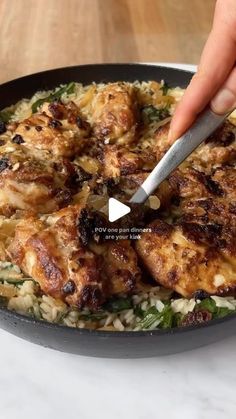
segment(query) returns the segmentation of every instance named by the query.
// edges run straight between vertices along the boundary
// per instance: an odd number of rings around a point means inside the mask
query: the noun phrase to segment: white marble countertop
[[[17,338],[4,331],[0,331],[1,350],[0,365],[0,418],[5,419],[93,419],[141,419],[154,418],[163,419],[234,419],[236,410],[235,385],[236,381],[235,358],[236,337],[193,351],[170,356],[149,359],[127,360],[120,360],[89,358],[66,354],[40,347]]]
[[[163,419],[234,419],[236,415],[236,401],[235,394],[236,374],[235,364],[236,358],[236,336],[209,346],[189,352],[165,357],[159,357],[150,359],[124,360],[101,359],[81,357],[62,353],[36,346],[0,330],[0,419],[93,419],[141,419],[154,418]]]

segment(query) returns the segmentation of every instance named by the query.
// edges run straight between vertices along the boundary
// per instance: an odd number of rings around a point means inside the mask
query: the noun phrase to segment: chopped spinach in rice
[[[236,308],[236,299],[229,297],[228,298],[212,296],[201,300],[179,298],[175,299],[171,298],[171,292],[160,287],[154,287],[148,292],[137,294],[130,297],[125,295],[107,301],[102,308],[96,311],[92,311],[87,309],[80,311],[76,307],[70,308],[64,303],[49,296],[37,294],[39,288],[37,283],[29,278],[24,278],[23,274],[18,267],[8,262],[2,262],[0,268],[0,281],[5,287],[5,297],[0,288],[0,306],[5,307],[23,314],[42,320],[72,327],[84,328],[92,328],[102,330],[137,331],[144,330],[165,329],[183,326],[197,325],[213,319],[220,318],[235,312]],[[13,296],[8,300],[9,290],[13,291]]]
[[[197,325],[235,313],[236,303],[234,296],[236,273],[230,259],[234,242],[236,224],[235,213],[235,160],[235,118],[231,117],[220,130],[196,151],[148,200],[143,208],[136,208],[118,227],[115,233],[107,232],[107,203],[110,196],[126,202],[167,150],[169,122],[176,106],[183,94],[183,89],[170,87],[163,81],[136,82],[132,83],[125,82],[92,84],[87,87],[73,81],[49,91],[38,92],[30,99],[24,99],[0,112],[0,268],[0,306],[37,319],[72,327],[116,331],[132,331],[164,329]],[[46,269],[39,256],[40,251],[45,256],[45,247],[48,259]],[[60,276],[56,291],[49,285]],[[232,288],[232,296],[224,296],[224,291]]]

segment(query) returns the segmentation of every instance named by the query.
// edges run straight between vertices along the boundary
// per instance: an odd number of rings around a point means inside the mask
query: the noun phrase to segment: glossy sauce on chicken
[[[163,84],[155,82],[139,83],[116,82],[107,84],[87,86],[80,94],[73,93],[56,99],[52,94],[40,100],[38,106],[28,104],[28,114],[24,117],[15,112],[9,121],[0,125],[0,215],[15,224],[10,239],[4,241],[2,260],[9,260],[18,266],[38,283],[42,292],[79,308],[88,307],[96,310],[113,295],[132,294],[153,285],[154,281],[188,298],[202,291],[208,294],[221,295],[236,294],[236,145],[234,124],[228,121],[190,156],[155,192],[155,206],[148,202],[143,206],[136,206],[131,213],[112,226],[118,229],[147,228],[136,240],[109,240],[100,232],[111,228],[107,215],[107,203],[110,196],[126,202],[169,148],[167,138],[170,119],[176,104],[175,89],[163,90]],[[76,86],[77,93],[83,88]]]

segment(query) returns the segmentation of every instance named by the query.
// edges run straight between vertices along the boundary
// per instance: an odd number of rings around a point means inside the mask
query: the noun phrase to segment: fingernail
[[[212,100],[211,103],[211,107],[214,112],[218,114],[223,114],[233,109],[236,103],[236,98],[232,91],[226,88],[222,88],[216,95]]]

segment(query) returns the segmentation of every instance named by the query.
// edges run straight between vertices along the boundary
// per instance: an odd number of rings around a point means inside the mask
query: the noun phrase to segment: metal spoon
[[[174,170],[209,136],[217,129],[232,111],[223,115],[216,115],[210,108],[206,108],[198,117],[189,130],[174,143],[152,171],[130,200],[129,203],[143,203],[155,191],[162,181],[164,181],[170,174]]]

